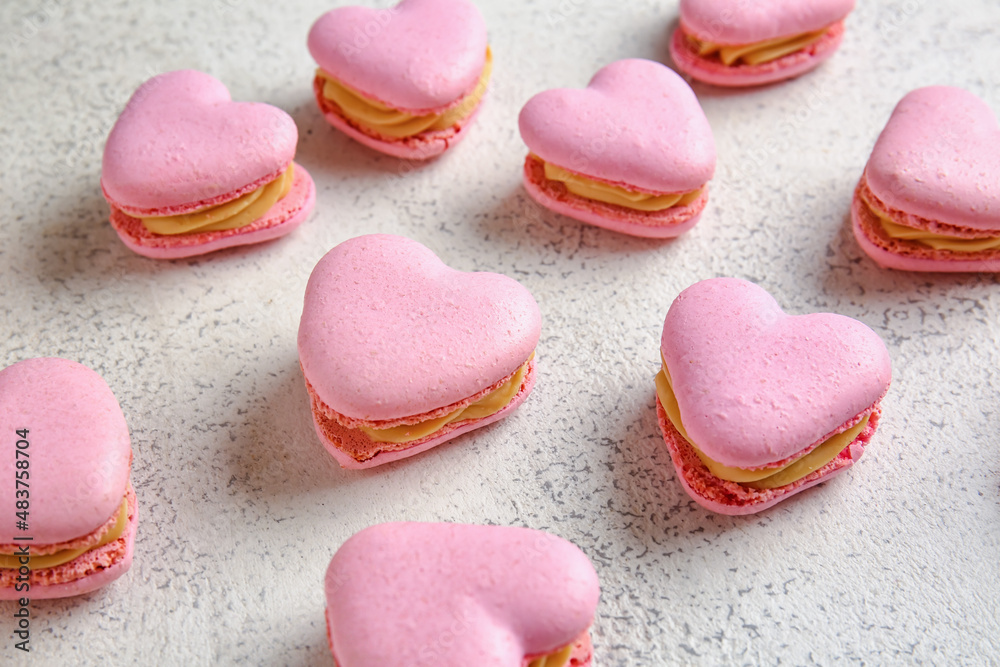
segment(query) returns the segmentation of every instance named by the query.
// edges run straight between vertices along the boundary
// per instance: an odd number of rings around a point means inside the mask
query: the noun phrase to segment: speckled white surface
[[[642,0],[481,1],[496,59],[495,84],[477,126],[454,152],[429,165],[414,165],[371,153],[327,127],[313,103],[305,39],[310,23],[332,4],[305,0],[270,6],[247,0],[183,0],[167,3],[41,1],[0,4],[0,152],[3,223],[0,227],[0,364],[48,354],[76,359],[100,372],[118,396],[132,431],[141,519],[133,569],[99,593],[71,600],[32,602],[30,657],[13,650],[14,605],[0,604],[0,664],[332,665],[324,634],[322,576],[331,555],[348,536],[371,523],[404,519],[514,524],[549,530],[579,544],[596,563],[604,589],[594,632],[598,666],[694,664],[997,664],[1000,660],[1000,446],[1000,283],[996,275],[920,275],[882,271],[861,254],[848,229],[850,195],[877,135],[900,96],[921,85],[948,84],[969,88],[999,111],[1000,5],[992,0],[963,0],[961,7],[927,0],[859,3],[840,52],[819,70],[783,85],[738,93],[696,86],[718,143],[719,165],[707,210],[696,229],[672,243],[629,238],[554,216],[530,203],[518,182],[525,149],[516,131],[516,113],[532,94],[552,86],[582,86],[601,65],[626,56],[665,59],[677,2]],[[407,235],[429,246],[456,269],[500,271],[523,282],[539,301],[544,318],[536,391],[513,417],[413,459],[363,472],[340,471],[315,437],[294,343],[308,271],[327,249],[349,237],[375,231]],[[761,283],[792,314],[829,310],[861,319],[885,338],[895,366],[882,424],[864,458],[849,473],[754,518],[709,515],[686,497],[675,476],[656,426],[653,385],[662,317],[677,292],[697,280],[721,274]],[[202,68],[228,84],[235,99],[267,101],[291,112],[301,131],[298,159],[317,179],[317,211],[296,233],[275,243],[174,262],[146,260],[125,249],[109,225],[98,183],[103,139],[134,88],[154,73],[184,67]]]

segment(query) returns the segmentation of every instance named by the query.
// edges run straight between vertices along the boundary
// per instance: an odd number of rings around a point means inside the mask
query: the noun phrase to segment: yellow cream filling
[[[570,644],[552,653],[533,659],[528,665],[528,667],[565,667],[569,662],[572,652],[573,645]]]
[[[173,235],[233,229],[248,225],[265,215],[272,206],[289,193],[294,180],[294,167],[291,163],[288,168],[272,181],[231,201],[222,204],[206,207],[187,214],[141,218],[142,223],[151,232],[162,235]]]
[[[988,250],[1000,249],[1000,236],[973,238],[966,238],[954,237],[902,225],[893,221],[888,214],[872,204],[867,198],[862,197],[863,201],[871,212],[878,217],[883,230],[891,238],[915,242],[932,248],[936,250],[947,250],[955,252],[966,252],[970,253]]]
[[[676,206],[684,206],[697,199],[701,192],[700,189],[692,192],[660,195],[653,195],[603,183],[569,171],[551,163],[543,161],[546,178],[564,183],[568,191],[577,196],[647,212],[659,211]]]
[[[128,521],[128,509],[127,500],[123,499],[114,525],[108,533],[104,535],[95,546],[75,549],[66,549],[47,555],[29,556],[27,565],[30,570],[36,570],[60,566],[73,560],[91,550],[99,548],[120,538],[125,531]],[[0,554],[0,568],[7,569],[16,569],[21,566],[20,555]]]
[[[428,420],[412,425],[402,425],[385,429],[375,429],[362,426],[358,428],[369,436],[373,441],[399,444],[421,439],[439,430],[448,424],[459,420],[482,419],[498,412],[509,404],[518,392],[534,353],[529,358],[508,381],[476,402],[438,418]]]
[[[726,466],[708,457],[692,442],[683,425],[678,405],[665,361],[655,379],[657,394],[667,416],[673,425],[689,444],[712,474],[721,479],[738,483],[757,489],[771,489],[786,485],[804,477],[832,461],[863,431],[869,420],[868,414],[858,424],[833,436],[803,456],[785,465],[752,470]]]
[[[805,48],[810,45],[820,40],[830,27],[819,30],[789,37],[781,37],[750,44],[738,45],[730,45],[704,41],[690,35],[687,36],[697,47],[700,56],[707,56],[718,53],[720,59],[725,65],[730,66],[740,60],[746,65],[757,65],[772,61]]]
[[[491,74],[493,62],[491,51],[488,46],[483,70],[475,89],[457,105],[440,114],[414,115],[392,108],[378,101],[368,97],[338,81],[322,69],[317,69],[317,76],[324,79],[323,96],[337,105],[348,119],[376,133],[395,139],[401,139],[413,136],[422,132],[448,129],[470,115],[478,105],[486,91]]]

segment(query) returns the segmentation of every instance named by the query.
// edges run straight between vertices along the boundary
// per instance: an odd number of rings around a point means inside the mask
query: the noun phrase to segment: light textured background
[[[245,664],[332,665],[324,634],[322,575],[332,553],[350,534],[378,521],[407,519],[517,524],[548,530],[580,544],[598,568],[604,590],[594,630],[598,665],[997,664],[1000,660],[999,376],[1000,288],[996,275],[921,275],[882,271],[860,253],[846,218],[853,186],[896,100],[915,87],[941,83],[966,87],[1000,110],[998,2],[963,0],[960,11],[929,0],[865,2],[851,15],[843,48],[818,71],[777,86],[739,93],[695,86],[716,135],[719,163],[708,208],[697,228],[672,243],[620,236],[539,210],[518,184],[525,149],[517,133],[516,113],[532,94],[556,86],[583,86],[600,66],[627,56],[664,60],[677,2],[642,0],[480,0],[496,59],[494,87],[476,127],[454,153],[425,166],[376,155],[328,128],[313,104],[305,33],[329,2],[258,3],[247,0],[182,0],[160,3],[39,1],[0,4],[0,153],[3,223],[0,227],[0,364],[51,354],[78,360],[101,372],[120,400],[132,432],[141,520],[133,570],[105,590],[74,600],[32,602],[31,661],[12,649],[13,604],[0,604],[0,662],[18,664]],[[539,301],[544,317],[537,389],[515,416],[408,461],[361,473],[340,470],[314,436],[294,343],[304,287],[313,264],[334,244],[369,231],[405,234],[429,246],[454,268],[502,272],[523,282]],[[653,385],[662,317],[678,291],[698,280],[724,274],[761,283],[790,313],[833,311],[861,319],[885,338],[894,364],[894,383],[884,403],[884,420],[866,456],[847,474],[756,517],[729,518],[702,511],[681,491],[656,426]],[[296,233],[277,242],[172,263],[145,259],[127,251],[110,228],[98,181],[103,140],[133,89],[156,72],[200,68],[226,82],[236,100],[265,101],[288,110],[300,128],[298,159],[317,179],[317,211]]]

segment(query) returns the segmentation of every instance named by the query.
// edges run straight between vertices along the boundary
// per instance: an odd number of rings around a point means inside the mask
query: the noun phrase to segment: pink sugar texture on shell
[[[881,265],[889,268],[919,271],[1000,271],[1000,249],[967,253],[934,249],[928,246],[891,239],[882,232],[877,218],[860,198],[863,193],[900,225],[962,238],[1000,236],[1000,124],[988,105],[970,92],[957,88],[937,86],[918,89],[907,94],[897,105],[876,143],[855,194],[851,212],[854,233],[863,250]]]
[[[674,32],[670,44],[671,56],[680,69],[694,78],[715,85],[736,87],[761,85],[795,77],[816,67],[833,54],[841,43],[844,31],[843,20],[854,8],[855,0],[817,0],[806,2],[799,0],[755,0],[751,2],[734,2],[730,0],[682,0],[680,7],[680,27]],[[821,40],[802,50],[759,65],[735,64],[728,67],[715,56],[703,57],[684,35],[689,34],[703,41],[729,45],[751,44],[813,32],[829,26],[830,30]]]
[[[508,277],[490,273],[467,273],[448,268],[431,250],[408,238],[386,235],[367,235],[346,241],[329,252],[315,267],[307,285],[298,339],[299,359],[313,399],[349,420],[348,426],[363,425],[384,428],[461,403],[513,374],[532,354],[540,336],[541,316],[537,304],[525,288]],[[514,403],[521,402],[534,381],[530,373]],[[323,434],[321,415],[317,409],[317,429]],[[494,420],[488,417],[473,424],[482,425]],[[466,429],[450,431],[452,437]]]
[[[692,442],[708,457],[728,467],[759,468],[785,463],[806,453],[836,433],[859,421],[860,415],[876,409],[892,378],[889,356],[882,340],[864,324],[844,316],[824,313],[796,316],[786,315],[768,293],[750,282],[731,278],[718,278],[699,282],[679,294],[665,317],[660,351],[670,373],[683,424]],[[665,428],[666,442],[671,446],[671,436]],[[858,436],[866,442],[871,434]],[[681,466],[677,474],[686,479]]]
[[[711,129],[697,99],[686,82],[669,68],[649,60],[633,59],[616,61],[597,72],[585,89],[555,89],[542,92],[530,99],[519,115],[520,134],[531,153],[548,162],[593,180],[650,194],[685,193],[704,187],[714,174],[716,155]],[[549,183],[530,155],[524,169],[525,188],[541,205],[590,223],[641,236],[675,236],[694,224],[706,201],[699,200],[686,207],[648,214],[579,197],[566,192],[565,186]]]
[[[23,360],[0,371],[0,426],[7,432],[26,431],[31,474],[30,534],[33,547],[73,542],[102,528],[118,510],[128,485],[131,450],[128,428],[116,398],[99,374],[76,362],[55,357]],[[130,525],[125,537],[60,567],[64,570],[50,579],[53,585],[32,585],[30,598],[59,597],[85,592],[103,585],[129,569],[137,515],[133,493],[130,503]],[[17,460],[12,455],[1,461],[0,507],[12,517],[16,514],[15,476]],[[22,597],[11,587],[0,588],[0,600]],[[71,582],[67,575],[85,573],[84,577]],[[2,542],[12,542],[9,533]]]
[[[391,523],[372,526],[351,537],[335,554],[326,572],[327,625],[331,648],[339,667],[378,665],[382,667],[521,667],[527,658],[547,654],[573,642],[579,667],[589,665],[590,646],[585,634],[593,620],[599,596],[598,577],[586,555],[570,542],[540,531],[514,527],[449,524]]]

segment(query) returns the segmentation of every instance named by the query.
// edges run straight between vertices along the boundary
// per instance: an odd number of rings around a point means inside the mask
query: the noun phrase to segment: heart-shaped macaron
[[[585,89],[551,89],[534,96],[524,107],[520,116],[521,134],[529,149],[544,160],[582,174],[655,192],[686,192],[703,186],[714,174],[715,146],[711,129],[696,97],[687,84],[670,69],[652,61],[630,59],[614,62],[597,72]]]
[[[672,304],[665,319],[661,341],[661,354],[669,392],[657,391],[662,408],[675,399],[681,424],[664,424],[665,434],[685,431],[683,440],[695,447],[706,458],[729,469],[759,470],[784,466],[817,448],[836,434],[861,423],[866,414],[875,412],[892,379],[888,352],[878,335],[859,321],[841,315],[826,313],[791,316],[784,313],[770,294],[752,283],[730,277],[701,281],[683,291]],[[800,490],[804,482],[797,481],[738,499],[710,491],[695,500],[717,500],[735,513],[762,509],[788,492]],[[842,462],[804,481],[813,483],[848,466],[861,452],[850,452],[851,445],[864,445],[875,428],[860,427],[856,442],[848,441],[830,451],[830,459],[841,453]],[[679,473],[691,483],[680,462],[682,458],[668,437]]]
[[[645,236],[674,236],[693,225],[705,204],[704,195],[687,207],[680,219],[660,219],[664,211],[647,212],[568,195],[563,186],[555,186],[533,164],[539,161],[601,184],[604,188],[617,186],[638,194],[657,195],[703,191],[715,168],[715,145],[711,129],[698,101],[688,84],[669,68],[649,60],[631,59],[612,63],[598,71],[585,89],[553,89],[535,95],[522,109],[519,120],[521,135],[531,153],[525,167],[525,187],[540,203],[559,212],[596,224],[628,233]]]
[[[103,154],[101,184],[111,208],[110,222],[124,244],[141,255],[161,259],[189,257],[229,247],[269,241],[293,231],[310,213],[315,202],[315,186],[307,170],[293,163],[298,131],[289,114],[268,104],[233,102],[225,85],[207,74],[191,69],[157,75],[138,87],[110,133]]]
[[[519,405],[533,385],[533,365],[529,363],[540,334],[541,317],[536,302],[526,288],[507,276],[485,272],[467,273],[449,268],[431,250],[408,238],[386,235],[369,235],[352,239],[331,250],[315,267],[307,286],[298,342],[301,365],[311,391],[320,435],[330,447],[358,434],[333,434],[322,426],[322,412],[344,427],[388,428],[440,418],[474,402],[524,370],[524,384],[511,387],[513,399],[499,411],[480,419],[451,422],[440,432],[392,445],[364,446],[354,459],[335,446],[330,450],[344,466],[362,467],[412,455],[465,431],[497,420]]]
[[[155,77],[136,92],[108,137],[104,153],[101,182],[108,199],[117,207],[132,215],[150,214],[167,215],[195,204],[206,205],[237,191],[248,191],[277,175],[291,163],[296,150],[297,129],[291,117],[278,108],[263,103],[233,102],[226,86],[213,77],[195,70],[182,70]]]
[[[757,0],[734,7],[731,0],[682,0],[680,6],[680,25],[673,35],[670,45],[671,55],[679,69],[696,79],[720,86],[752,86],[775,82],[796,76],[816,67],[838,48],[844,33],[843,20],[854,8],[855,0]]]
[[[436,110],[453,102],[472,90],[483,69],[487,46],[487,32],[482,16],[473,4],[465,0],[405,0],[392,8],[380,9],[352,6],[336,8],[319,18],[309,33],[309,50],[322,68],[350,87],[374,99],[388,103],[394,108],[418,113]]]
[[[17,591],[15,574],[0,568],[0,599],[64,597],[92,591],[124,573],[130,567],[136,527],[135,495],[129,486],[131,448],[128,428],[116,398],[99,374],[76,362],[55,357],[24,360],[0,371],[0,427],[8,444],[0,469],[0,506],[14,528],[16,518],[23,522],[17,530],[0,537],[0,554],[16,554],[18,546],[30,547],[33,555],[62,555],[82,548],[75,555],[49,567],[35,559],[28,593]],[[121,511],[126,514],[119,527],[120,539],[101,546],[99,542]],[[26,537],[30,544],[16,541]]]
[[[327,12],[314,23],[308,35],[308,48],[319,66],[313,85],[318,105],[329,123],[357,141],[389,155],[411,159],[433,158],[459,142],[477,115],[490,78],[493,63],[488,47],[485,20],[470,0],[404,0],[394,7],[376,10],[360,7],[340,7]]]
[[[326,572],[327,623],[332,652],[339,667],[522,667],[530,659],[560,653],[563,660],[572,652],[578,667],[591,665],[588,632],[600,594],[596,573],[585,554],[570,542],[546,533],[525,528],[450,524],[391,523],[372,526],[351,537],[335,554]]]
[[[912,91],[899,102],[876,143],[862,177],[854,207],[855,232],[863,248],[882,265],[907,270],[953,271],[1000,270],[1000,125],[988,104],[970,92],[954,87],[935,86]],[[994,239],[993,248],[934,246],[934,242],[948,241],[948,237],[959,244]],[[880,216],[910,233],[891,238],[881,226]],[[919,241],[919,232],[932,233],[930,244]]]

